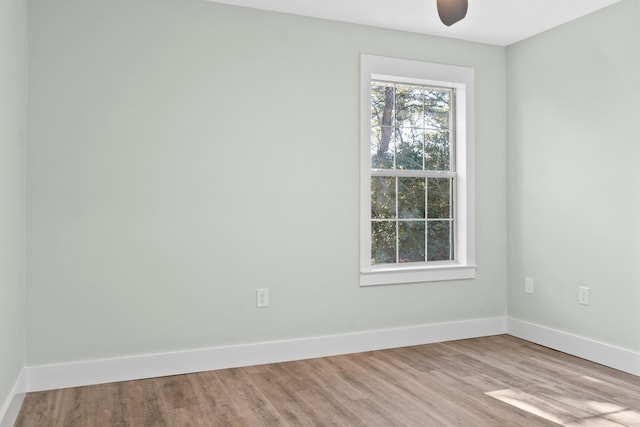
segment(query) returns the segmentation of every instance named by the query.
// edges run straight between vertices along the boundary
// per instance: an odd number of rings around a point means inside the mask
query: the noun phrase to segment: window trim
[[[360,245],[360,286],[471,279],[476,277],[475,252],[473,140],[474,132],[474,73],[473,68],[362,54],[361,59],[360,93],[361,131],[361,168]],[[454,240],[456,259],[452,261],[421,263],[371,265],[371,156],[370,152],[371,124],[371,80],[384,80],[398,83],[428,85],[455,88],[456,140],[455,144],[456,198],[454,205]]]

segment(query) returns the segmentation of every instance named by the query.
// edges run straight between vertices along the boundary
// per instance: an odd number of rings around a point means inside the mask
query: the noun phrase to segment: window
[[[469,68],[365,55],[361,56],[361,251],[360,282],[361,286],[445,280],[474,278],[472,147],[473,127],[473,70]]]

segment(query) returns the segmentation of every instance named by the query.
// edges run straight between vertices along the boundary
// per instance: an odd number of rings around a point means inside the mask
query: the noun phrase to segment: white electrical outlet
[[[589,288],[587,287],[580,286],[579,289],[579,296],[578,300],[579,304],[586,305],[590,305],[589,298],[590,300]]]
[[[534,293],[534,283],[533,278],[529,277],[525,277],[524,279],[525,285],[525,293],[532,294]]]
[[[260,289],[256,289],[256,307],[261,308],[267,307],[269,306],[268,293],[268,289],[264,288]]]

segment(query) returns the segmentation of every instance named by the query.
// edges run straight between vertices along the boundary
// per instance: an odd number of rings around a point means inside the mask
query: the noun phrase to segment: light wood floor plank
[[[497,336],[315,359],[116,383],[32,393],[27,394],[15,427],[100,427],[281,426],[285,427],[328,426],[370,427],[407,426],[522,427],[577,426],[640,426],[640,378],[509,336]]]

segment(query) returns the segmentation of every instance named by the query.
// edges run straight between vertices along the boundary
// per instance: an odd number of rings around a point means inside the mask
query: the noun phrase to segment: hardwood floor
[[[15,427],[50,426],[62,427],[135,426],[461,426],[469,427],[540,426],[640,426],[640,378],[558,352],[506,335],[339,356],[142,380],[30,393],[26,397]]]

